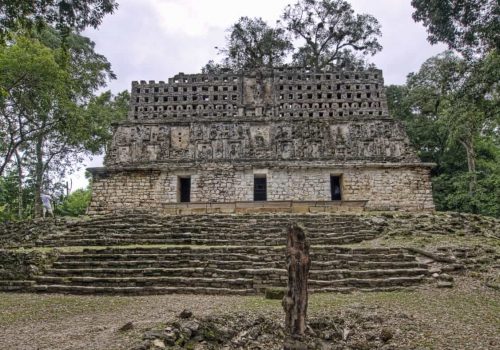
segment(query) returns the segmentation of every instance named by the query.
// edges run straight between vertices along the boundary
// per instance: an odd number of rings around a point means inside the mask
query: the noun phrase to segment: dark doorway
[[[342,200],[341,185],[341,176],[333,176],[332,174],[331,179],[331,192],[332,200],[337,201]]]
[[[179,180],[179,184],[180,188],[179,190],[180,198],[180,202],[190,202],[191,184],[191,178],[189,177],[180,177]]]
[[[267,180],[265,175],[255,175],[254,178],[254,201],[266,201],[267,199]]]

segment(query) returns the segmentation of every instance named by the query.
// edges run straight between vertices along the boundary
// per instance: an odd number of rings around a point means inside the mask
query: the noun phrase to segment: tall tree
[[[383,48],[377,40],[381,35],[380,25],[375,17],[367,14],[355,14],[350,4],[344,0],[299,0],[296,4],[287,6],[282,16],[284,26],[297,39],[301,39],[304,43],[294,55],[294,63],[301,65],[308,65],[318,69],[322,69],[327,66],[342,63],[353,52],[358,52],[364,55],[373,55]]]
[[[51,176],[60,177],[87,152],[96,153],[101,151],[110,134],[110,123],[126,115],[123,106],[127,94],[121,94],[117,99],[106,93],[100,97],[94,97],[95,91],[105,85],[107,80],[114,77],[109,63],[105,58],[94,51],[94,43],[88,39],[72,33],[63,40],[53,31],[46,31],[38,35],[39,39],[22,37],[16,38],[10,45],[2,47],[0,58],[1,67],[6,73],[0,80],[0,88],[4,92],[0,101],[0,112],[5,115],[6,126],[0,124],[0,132],[5,141],[0,146],[6,150],[6,155],[2,160],[2,170],[10,163],[15,152],[21,150],[35,187],[35,208],[38,213],[40,207],[39,194]],[[120,112],[116,113],[112,108]]]
[[[482,55],[487,52],[493,50],[500,50],[500,4],[498,0],[412,0],[411,4],[415,9],[413,16],[414,20],[421,22],[427,29],[429,35],[428,38],[431,43],[442,42],[448,44],[451,49],[456,50],[464,54],[467,58],[476,55]]]
[[[21,28],[43,27],[47,25],[55,27],[66,32],[70,29],[78,31],[82,30],[87,27],[97,28],[101,23],[104,15],[113,13],[118,6],[115,0],[80,0],[76,1],[66,0],[31,0],[27,1],[13,0],[2,0],[0,3],[0,41],[5,38],[6,34],[10,31],[14,31]]]
[[[224,55],[222,66],[216,66],[208,64],[204,69],[209,72],[211,67],[220,69],[226,67],[237,70],[240,69],[252,69],[262,67],[272,67],[282,64],[287,54],[293,47],[285,33],[284,29],[271,27],[261,18],[256,18],[242,17],[226,31],[230,34],[226,37],[227,43],[224,48],[219,49],[219,54]]]
[[[500,160],[498,130],[500,126],[498,83],[500,79],[500,62],[496,54],[492,53],[479,62],[470,62],[449,51],[425,61],[418,73],[409,74],[406,86],[388,88],[388,101],[393,114],[405,122],[411,140],[423,160],[437,163],[437,167],[433,170],[433,183],[435,200],[438,209],[449,209],[470,211],[499,216],[500,203],[496,204],[498,191],[493,184],[500,182],[499,166],[495,166]]]
[[[43,129],[53,127],[62,117],[60,111],[64,109],[70,100],[67,93],[69,84],[69,74],[59,66],[53,51],[43,45],[39,41],[20,36],[7,46],[0,46],[0,135],[1,139],[0,148],[2,156],[0,163],[0,176],[14,156],[16,151],[24,143],[33,140],[37,133]],[[37,119],[38,114],[47,114],[52,111],[53,120],[43,126]]]

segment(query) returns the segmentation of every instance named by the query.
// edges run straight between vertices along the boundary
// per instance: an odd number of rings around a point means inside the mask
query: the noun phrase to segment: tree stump
[[[308,300],[308,275],[311,262],[309,256],[309,245],[306,241],[305,233],[303,228],[295,223],[293,223],[288,227],[286,257],[288,276],[288,284],[286,294],[283,299],[282,303],[285,313],[285,329],[287,333],[287,338],[284,345],[284,350],[305,349],[305,345],[300,342],[305,333],[306,327],[306,319]]]

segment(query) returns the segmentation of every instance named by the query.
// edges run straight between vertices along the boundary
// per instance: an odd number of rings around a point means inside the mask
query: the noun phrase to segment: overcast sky
[[[217,59],[215,46],[224,46],[226,30],[242,16],[261,17],[272,26],[279,18],[285,6],[296,0],[118,0],[120,8],[112,15],[107,15],[98,30],[87,30],[84,35],[89,36],[96,44],[96,51],[106,56],[118,78],[107,86],[115,93],[130,88],[132,80],[166,80],[179,72],[196,73],[211,59]],[[370,59],[374,63],[383,70],[386,84],[403,84],[408,73],[418,70],[421,64],[428,58],[444,50],[445,46],[439,45],[431,46],[426,40],[426,30],[411,19],[412,8],[410,4],[411,0],[349,0],[356,13],[366,13],[376,16],[382,27],[382,51]],[[102,166],[102,157],[95,157],[72,176],[73,189],[87,186],[83,175],[85,166]]]

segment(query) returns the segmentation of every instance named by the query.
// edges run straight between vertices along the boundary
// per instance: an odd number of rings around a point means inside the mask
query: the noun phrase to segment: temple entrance
[[[254,201],[266,201],[267,199],[267,179],[265,174],[260,176],[260,174],[258,175],[254,175]]]
[[[190,202],[191,186],[191,178],[189,177],[180,177],[179,180],[179,198],[180,202]]]
[[[332,175],[331,178],[331,199],[334,201],[338,201],[342,200],[341,181],[341,176],[336,176]]]

